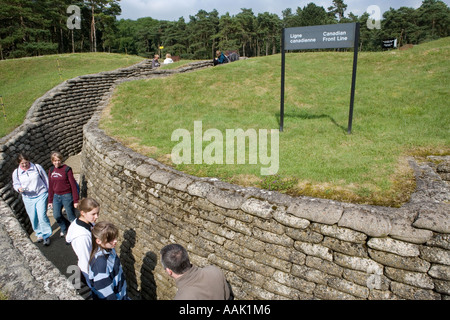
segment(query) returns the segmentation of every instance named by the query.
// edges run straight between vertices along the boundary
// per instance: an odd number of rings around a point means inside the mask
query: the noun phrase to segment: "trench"
[[[448,258],[450,245],[449,186],[434,169],[431,163],[420,163],[410,158],[410,163],[416,173],[417,190],[402,208],[390,208],[342,203],[330,200],[288,196],[280,193],[228,184],[216,179],[189,176],[126,148],[98,128],[101,110],[107,105],[114,86],[120,82],[158,76],[167,76],[174,72],[187,72],[210,66],[212,62],[200,62],[180,71],[161,72],[149,69],[145,62],[128,68],[71,79],[48,92],[34,103],[21,127],[0,140],[0,223],[6,230],[12,244],[25,262],[21,264],[29,268],[31,282],[43,288],[36,296],[58,299],[80,299],[80,294],[67,284],[66,267],[74,261],[68,256],[67,262],[60,262],[61,252],[72,249],[62,242],[55,227],[54,240],[47,253],[55,254],[45,259],[44,250],[33,243],[29,223],[20,200],[11,188],[11,172],[15,169],[14,156],[21,149],[34,155],[33,160],[48,169],[50,150],[58,150],[80,165],[79,182],[83,196],[93,197],[101,203],[103,218],[111,221],[119,227],[123,241],[120,254],[132,298],[150,300],[172,299],[176,289],[173,282],[165,276],[157,258],[160,248],[167,243],[177,242],[188,248],[192,263],[202,266],[213,263],[223,269],[233,288],[236,298],[240,300],[314,300],[345,300],[349,299],[388,300],[398,299],[417,300],[427,299],[438,300],[450,298],[450,262]],[[6,289],[12,273],[7,269],[3,275],[0,271],[0,290]],[[58,140],[53,138],[54,130],[59,130]],[[67,119],[68,109],[72,117]],[[444,165],[449,159],[441,159]]]
[[[20,198],[12,188],[11,174],[16,166],[15,158],[17,153],[26,152],[32,156],[32,161],[41,164],[46,171],[51,165],[48,154],[54,150],[58,150],[67,157],[66,163],[73,167],[76,179],[80,184],[80,160],[83,143],[83,127],[92,116],[106,93],[110,92],[116,83],[141,79],[169,76],[176,73],[190,72],[211,66],[211,61],[196,62],[174,70],[151,69],[151,60],[145,60],[140,63],[129,67],[92,75],[80,76],[66,81],[52,89],[36,100],[30,108],[22,125],[6,136],[0,139],[0,211],[1,237],[5,239],[5,248],[1,254],[5,255],[0,266],[0,291],[12,300],[60,299],[69,300],[89,297],[89,292],[83,288],[76,290],[73,285],[74,271],[70,268],[76,265],[77,259],[70,245],[66,245],[65,240],[59,236],[59,228],[54,219],[51,210],[47,212],[52,225],[51,246],[45,247],[36,242],[31,225]],[[16,251],[8,255],[7,249]],[[18,263],[24,268],[16,268]]]

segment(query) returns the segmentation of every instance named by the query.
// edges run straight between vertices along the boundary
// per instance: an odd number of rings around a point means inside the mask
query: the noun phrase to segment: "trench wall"
[[[449,186],[430,164],[419,164],[410,158],[410,163],[416,173],[418,189],[409,202],[401,208],[391,208],[350,204],[305,197],[295,197],[253,188],[245,188],[215,179],[190,176],[132,151],[104,133],[98,126],[101,112],[96,112],[84,129],[84,142],[82,156],[82,178],[89,196],[99,199],[102,204],[102,219],[110,220],[120,227],[122,238],[120,255],[133,297],[145,299],[172,299],[176,291],[173,280],[168,278],[159,262],[159,250],[168,243],[180,243],[188,249],[193,263],[202,266],[213,263],[223,269],[231,284],[237,299],[399,299],[437,300],[450,298],[450,243]],[[441,162],[448,172],[449,157],[442,157]]]
[[[24,123],[10,134],[0,139],[0,196],[15,213],[20,222],[28,232],[32,232],[31,225],[24,209],[23,203],[20,197],[12,188],[12,173],[17,166],[16,157],[19,152],[25,152],[32,158],[32,162],[39,163],[47,170],[51,166],[50,151],[57,150],[67,157],[77,154],[81,152],[83,141],[83,133],[82,128],[92,116],[104,95],[112,86],[118,78],[134,78],[151,69],[148,61],[144,61],[134,66],[98,74],[81,76],[65,81],[49,91],[43,96],[35,101],[27,113]]]
[[[97,113],[85,127],[82,158],[83,176],[89,195],[100,200],[102,204],[102,218],[116,223],[122,232],[121,257],[130,287],[131,295],[145,299],[172,299],[175,293],[173,281],[167,277],[159,262],[159,250],[168,243],[177,242],[188,248],[193,263],[202,266],[213,263],[223,269],[238,299],[420,299],[448,299],[450,292],[450,262],[448,185],[428,166],[420,166],[413,161],[421,185],[429,189],[416,192],[409,204],[399,209],[349,204],[304,197],[296,198],[273,192],[227,184],[216,179],[199,178],[181,173],[132,151],[106,135],[97,126],[99,118]]]
[[[4,292],[11,299],[78,299],[73,286],[68,286],[66,279],[29,239],[28,235],[32,233],[31,225],[20,197],[12,188],[12,173],[17,166],[16,157],[19,152],[24,152],[30,155],[32,162],[39,163],[47,170],[51,165],[50,152],[54,150],[59,151],[67,157],[81,153],[83,143],[83,127],[93,115],[102,100],[117,80],[128,81],[143,78],[159,77],[181,72],[187,72],[209,66],[211,62],[200,62],[175,70],[151,69],[151,61],[145,60],[135,65],[107,72],[77,77],[63,82],[35,101],[30,108],[22,125],[8,135],[0,139],[0,216],[2,247],[0,251],[0,291]]]
[[[109,220],[118,225],[121,231],[121,243],[118,249],[127,279],[131,297],[141,299],[172,299],[176,291],[173,280],[168,278],[159,262],[159,250],[166,244],[177,241],[188,249],[192,262],[198,265],[214,264],[222,268],[231,284],[237,299],[421,299],[448,299],[450,295],[450,239],[449,186],[428,164],[418,164],[411,158],[411,163],[416,173],[418,189],[409,202],[399,209],[361,205],[356,205],[306,197],[292,197],[274,192],[228,184],[216,179],[199,178],[181,173],[154,160],[133,152],[105,134],[98,126],[101,110],[106,106],[116,84],[144,76],[155,76],[142,64],[130,68],[72,79],[52,90],[34,104],[27,119],[20,128],[0,141],[0,200],[12,211],[25,229],[30,229],[21,204],[11,187],[11,173],[15,167],[15,154],[22,149],[33,155],[33,161],[42,163],[47,169],[50,150],[59,149],[64,155],[72,155],[82,151],[81,187],[83,195],[95,198],[102,204],[100,220]],[[79,99],[87,99],[86,103],[80,103]],[[53,134],[56,129],[59,134],[58,138]],[[54,115],[58,107],[59,116]]]

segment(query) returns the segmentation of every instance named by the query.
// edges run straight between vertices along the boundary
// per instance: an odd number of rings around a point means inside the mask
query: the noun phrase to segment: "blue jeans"
[[[53,215],[61,230],[61,232],[67,233],[67,230],[71,222],[76,219],[74,206],[73,201],[72,193],[68,193],[63,195],[54,194],[53,201]],[[66,211],[69,221],[62,215],[62,207],[64,207]]]
[[[35,232],[37,238],[41,238],[46,239],[52,235],[52,230],[50,222],[47,216],[47,205],[48,193],[46,192],[41,195],[36,197],[30,197],[22,196],[26,211],[29,217],[32,227]]]

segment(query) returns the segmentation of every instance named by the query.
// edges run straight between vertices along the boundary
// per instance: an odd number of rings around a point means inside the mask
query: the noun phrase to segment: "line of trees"
[[[396,9],[391,8],[383,14],[380,30],[366,28],[367,20],[373,18],[366,13],[359,17],[351,13],[345,16],[347,6],[343,0],[333,0],[331,6],[326,9],[311,2],[302,8],[298,7],[295,12],[289,8],[285,9],[280,17],[276,14],[266,12],[255,15],[252,9],[243,8],[240,13],[233,15],[226,13],[220,16],[217,10],[208,11],[200,10],[187,21],[182,17],[175,21],[158,20],[148,17],[135,20],[124,19],[116,20],[121,13],[119,0],[0,0],[0,59],[59,53],[98,51],[133,54],[145,57],[149,57],[158,52],[160,47],[164,45],[164,51],[188,59],[208,59],[213,57],[216,49],[229,50],[238,50],[241,56],[257,56],[275,54],[281,51],[281,28],[352,22],[361,22],[360,49],[366,51],[381,50],[382,40],[397,38],[401,44],[408,43],[416,44],[450,35],[450,8],[440,0],[424,0],[418,9],[403,7]],[[72,4],[80,9],[79,14],[67,10]],[[73,28],[75,22],[79,22],[79,28]],[[76,21],[77,14],[82,21]]]
[[[60,53],[95,51],[106,51],[113,41],[118,22],[116,18],[122,12],[118,0],[0,0],[0,59]],[[75,6],[80,9],[79,16],[80,29],[68,28],[68,20],[71,13],[67,13],[69,6]]]

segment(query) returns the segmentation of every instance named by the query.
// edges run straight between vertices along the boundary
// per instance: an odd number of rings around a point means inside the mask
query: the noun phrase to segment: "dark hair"
[[[30,158],[28,157],[29,156],[23,153],[19,153],[17,157],[17,161],[20,165],[20,162],[24,160],[29,161],[30,161]]]
[[[188,254],[185,248],[178,244],[170,244],[163,247],[160,251],[161,257],[161,261],[164,268],[168,268],[175,273],[179,275],[183,274],[190,269],[192,265],[191,265]]]

